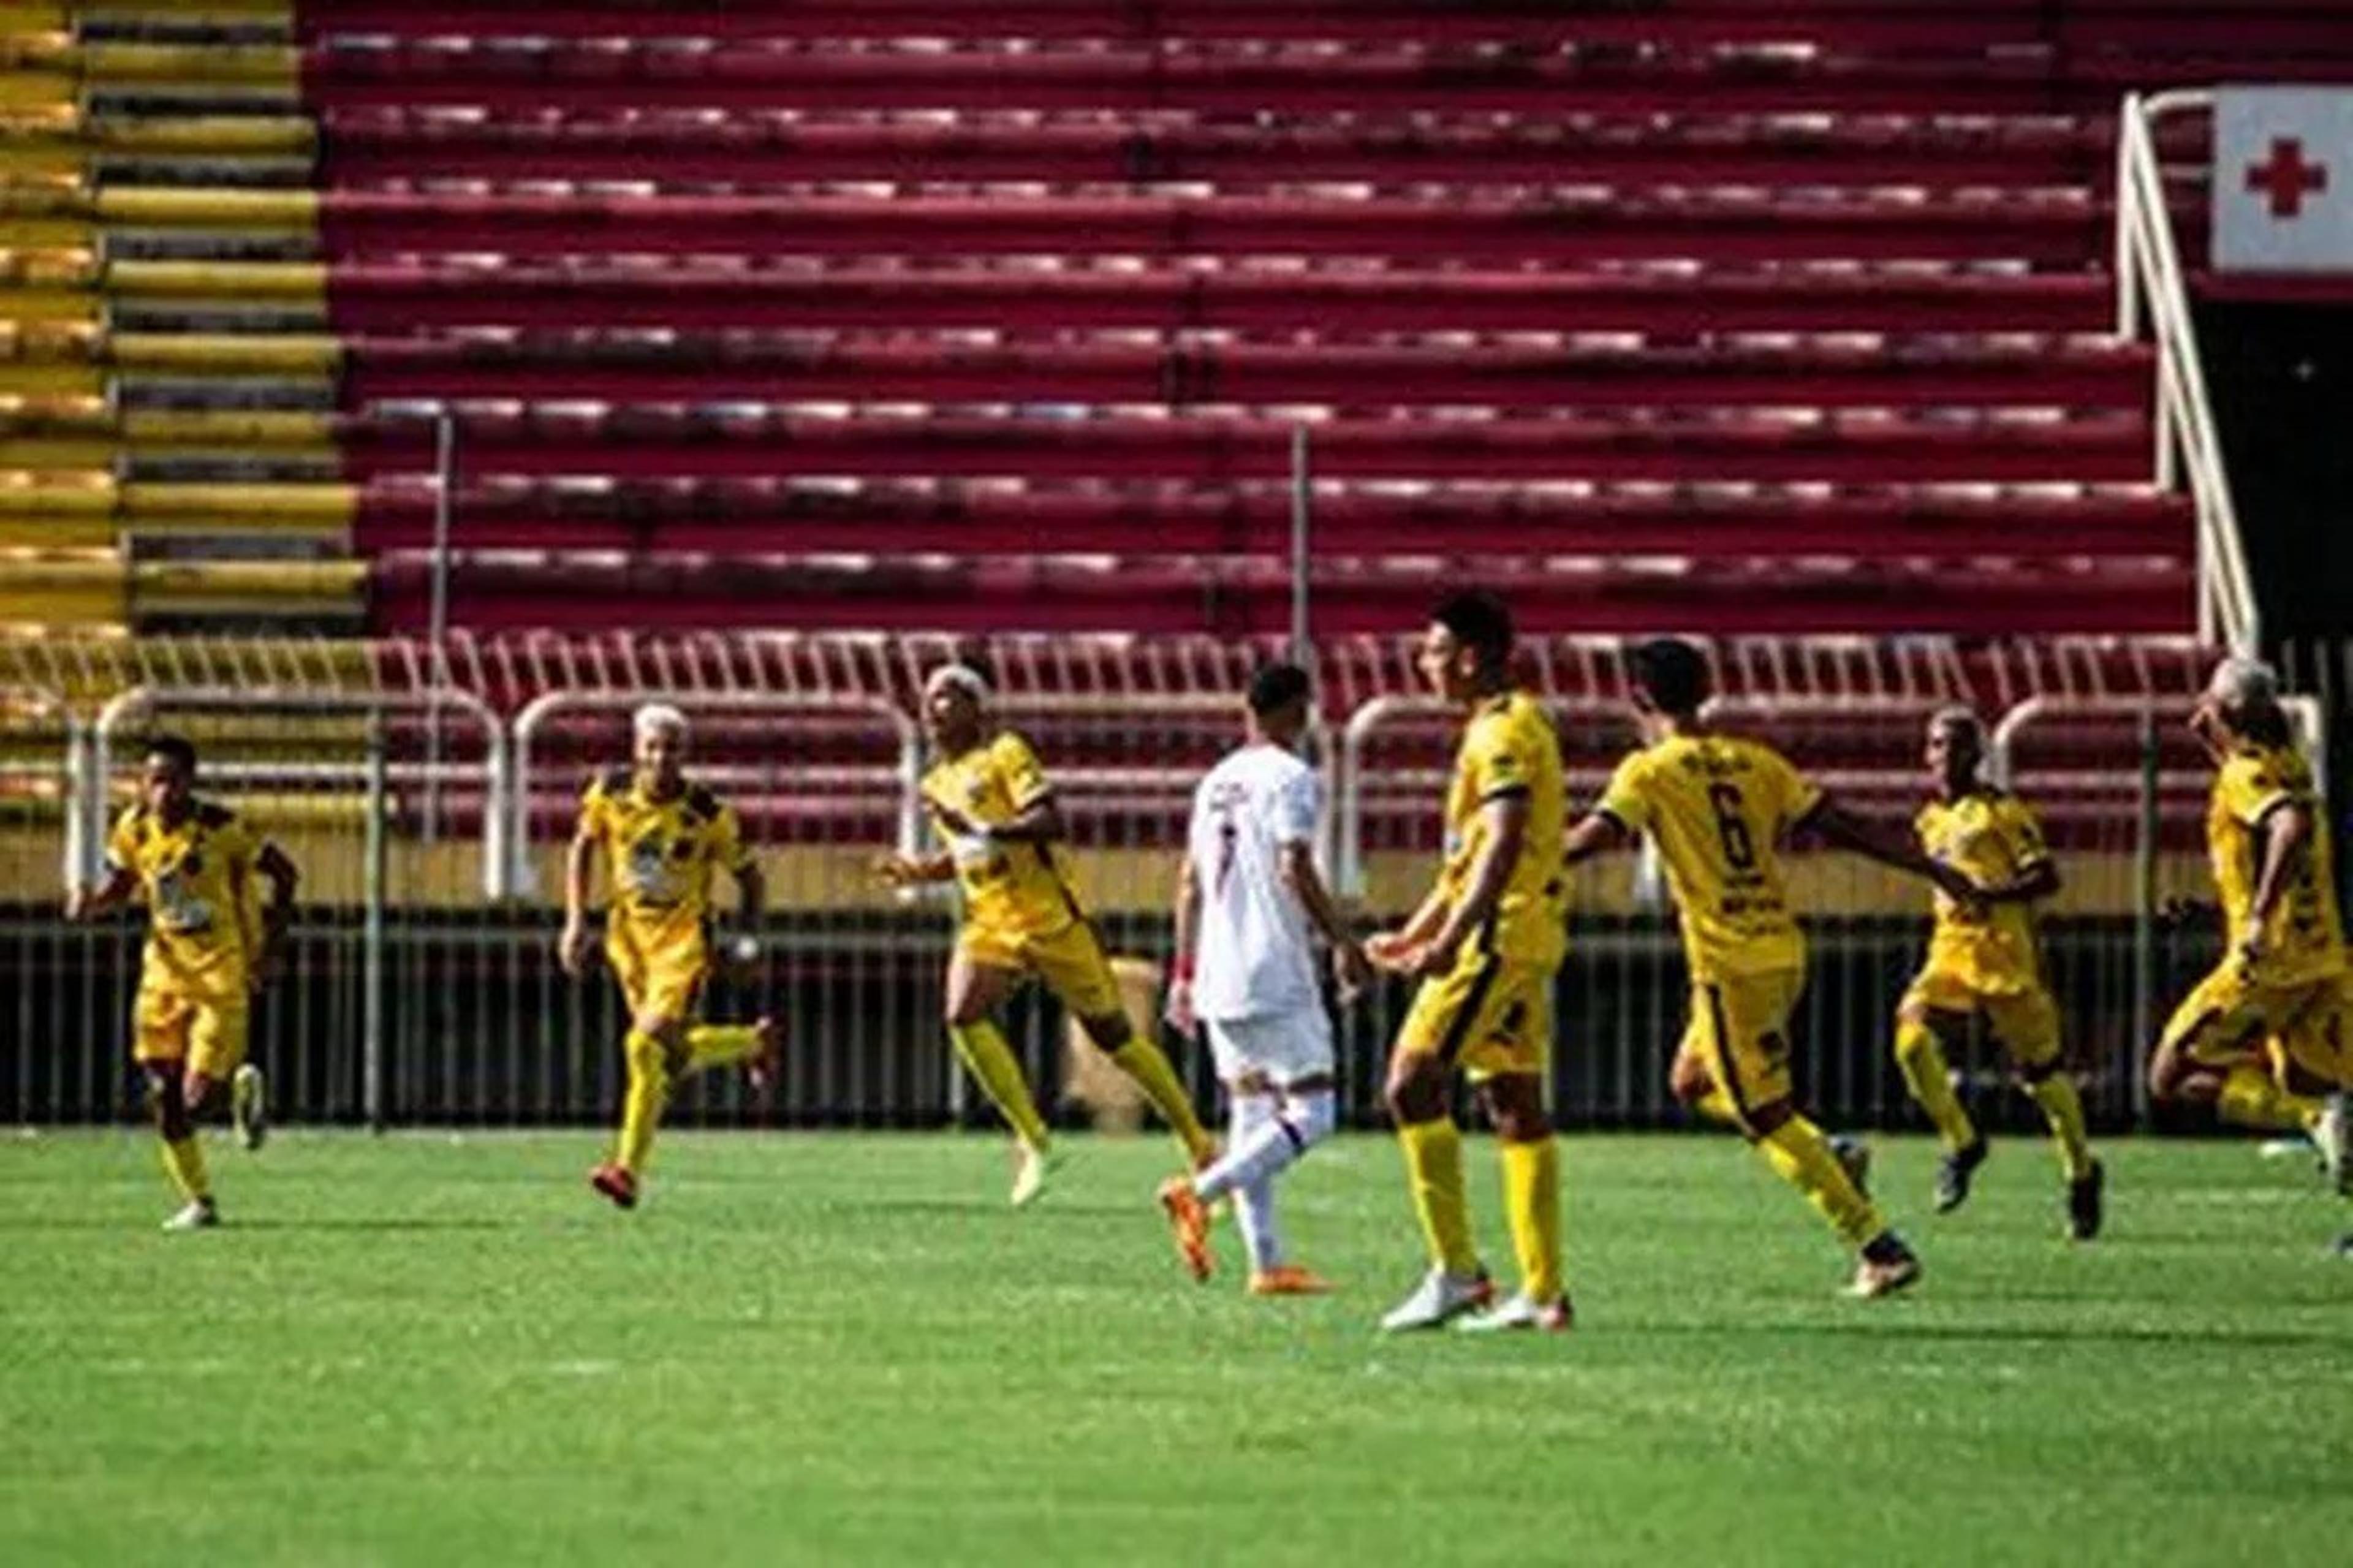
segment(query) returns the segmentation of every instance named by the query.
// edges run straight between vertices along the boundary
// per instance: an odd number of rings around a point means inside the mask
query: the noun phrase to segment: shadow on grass
[[[1852,1342],[1868,1339],[1957,1344],[2056,1344],[2066,1343],[2263,1349],[2294,1349],[2318,1346],[2353,1346],[2353,1325],[2340,1329],[2222,1331],[2190,1324],[2178,1327],[1976,1325],[1905,1322],[1883,1307],[1871,1321],[1741,1324],[1614,1325],[1609,1331],[1633,1337],[1648,1336],[1831,1338]]]

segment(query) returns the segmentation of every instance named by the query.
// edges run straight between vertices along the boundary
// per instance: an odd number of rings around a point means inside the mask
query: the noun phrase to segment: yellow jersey
[[[1035,752],[1022,737],[1008,729],[960,755],[939,762],[924,775],[921,790],[954,862],[967,923],[988,931],[1032,936],[1050,936],[1084,919],[1061,847],[1056,844],[1002,843],[952,830],[936,815],[944,807],[981,829],[1006,823],[1050,797],[1053,790]]]
[[[179,825],[169,826],[141,804],[121,812],[108,838],[107,856],[110,865],[136,876],[150,913],[143,975],[146,984],[164,984],[200,995],[237,995],[247,991],[260,937],[254,869],[264,842],[237,813],[212,802],[197,800]]]
[[[1482,700],[1467,724],[1459,746],[1445,805],[1446,853],[1439,888],[1451,905],[1467,890],[1471,873],[1488,840],[1484,807],[1499,799],[1525,798],[1529,814],[1522,844],[1496,908],[1472,941],[1472,947],[1518,963],[1556,968],[1566,954],[1565,883],[1556,849],[1566,828],[1566,785],[1557,732],[1537,700],[1521,691]]]
[[[1957,869],[1980,887],[2007,883],[2052,859],[2034,813],[2015,795],[1982,786],[1953,801],[1932,800],[1920,810],[1914,825],[1925,851],[1932,858]],[[2031,905],[2018,901],[1997,902],[1974,912],[1938,889],[1936,894],[1927,965],[1983,994],[2013,994],[2040,986],[2042,980],[2036,916]]]
[[[2250,976],[2262,984],[2293,984],[2339,973],[2345,967],[2329,829],[2307,763],[2295,748],[2247,744],[2233,752],[2221,766],[2211,790],[2206,826],[2211,869],[2226,918],[2226,939],[2232,941],[2253,908],[2267,837],[2265,824],[2272,812],[2291,802],[2309,810],[2313,826],[2306,851],[2264,928],[2263,952]]]
[[[1789,905],[1778,847],[1783,835],[1819,806],[1823,795],[1778,752],[1753,740],[1710,733],[1671,737],[1627,756],[1614,773],[1598,809],[1631,831],[1649,835],[1658,850],[1675,901],[1692,976],[1697,983],[1802,967],[1806,953],[1803,935]]]
[[[700,936],[712,909],[713,868],[739,874],[754,861],[736,814],[706,788],[690,783],[667,801],[651,799],[630,771],[616,769],[594,780],[583,796],[578,833],[596,843],[606,854],[611,877],[610,922],[627,925],[640,945]]]

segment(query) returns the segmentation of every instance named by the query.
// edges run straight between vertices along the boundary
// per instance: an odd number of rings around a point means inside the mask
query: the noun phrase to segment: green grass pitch
[[[2024,1138],[2000,1144],[1969,1208],[1943,1221],[1926,1214],[1933,1151],[1918,1140],[1881,1140],[1877,1185],[1927,1260],[1917,1295],[1872,1305],[1836,1299],[1842,1261],[1817,1220],[1729,1138],[1572,1137],[1565,1144],[1568,1243],[1581,1324],[1569,1337],[1378,1339],[1371,1322],[1415,1277],[1419,1252],[1391,1145],[1358,1135],[1317,1151],[1283,1188],[1297,1252],[1345,1285],[1328,1300],[1254,1302],[1239,1290],[1237,1240],[1220,1230],[1226,1275],[1206,1289],[1181,1279],[1148,1193],[1169,1159],[1161,1142],[1074,1141],[1078,1158],[1037,1209],[1007,1211],[1002,1145],[987,1136],[670,1135],[647,1206],[618,1215],[586,1190],[596,1134],[283,1135],[258,1157],[210,1143],[229,1227],[183,1237],[155,1232],[168,1204],[148,1137],[108,1131],[0,1142],[0,1242],[9,1261],[0,1334],[0,1563],[984,1562],[2154,1563],[2338,1562],[2353,1531],[2353,1267],[2324,1250],[2346,1216],[2300,1162],[2263,1163],[2246,1142],[2112,1144],[2111,1236],[2087,1249],[2061,1242],[2052,1157]],[[1504,1256],[1488,1147],[1473,1142],[1474,1198],[1492,1258]]]

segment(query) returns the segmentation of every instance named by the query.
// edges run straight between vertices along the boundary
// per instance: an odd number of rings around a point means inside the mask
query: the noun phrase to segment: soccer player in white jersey
[[[1360,990],[1371,973],[1362,948],[1348,931],[1313,860],[1323,794],[1318,775],[1296,753],[1311,715],[1310,679],[1295,665],[1275,663],[1255,673],[1247,691],[1246,742],[1221,761],[1197,788],[1176,910],[1176,952],[1166,1016],[1187,1037],[1205,1031],[1230,1104],[1230,1132],[1224,1155],[1193,1175],[1170,1178],[1158,1193],[1182,1259],[1197,1280],[1209,1278],[1208,1206],[1230,1194],[1250,1263],[1250,1290],[1258,1295],[1319,1294],[1332,1287],[1286,1258],[1275,1221],[1272,1179],[1333,1131],[1335,1122],[1333,1033],[1321,992],[1311,931],[1328,942],[1343,1002]]]

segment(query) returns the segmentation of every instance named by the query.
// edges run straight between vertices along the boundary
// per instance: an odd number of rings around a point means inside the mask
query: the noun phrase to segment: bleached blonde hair
[[[666,734],[684,741],[691,730],[686,716],[677,707],[664,703],[648,703],[636,709],[632,714],[631,726],[633,741],[641,741],[650,735]]]

